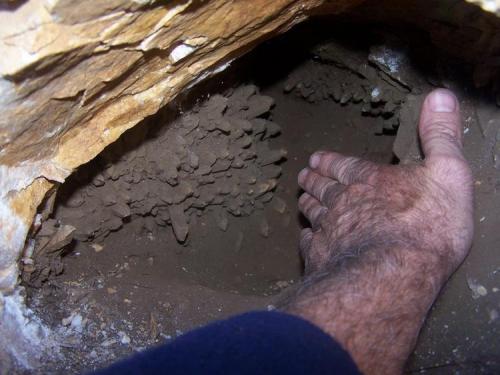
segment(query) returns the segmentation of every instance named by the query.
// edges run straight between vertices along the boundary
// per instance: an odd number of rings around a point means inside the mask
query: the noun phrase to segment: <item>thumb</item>
[[[419,124],[419,130],[420,138],[425,157],[428,160],[438,157],[450,157],[463,159],[462,152],[462,129],[459,105],[457,98],[450,90],[444,89],[436,89],[427,95],[422,106]]]

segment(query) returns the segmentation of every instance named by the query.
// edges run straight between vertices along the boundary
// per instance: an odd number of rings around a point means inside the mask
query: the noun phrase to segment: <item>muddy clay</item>
[[[297,249],[299,230],[305,223],[297,211],[297,174],[306,164],[310,154],[319,149],[332,149],[387,164],[395,162],[394,154],[404,163],[422,159],[415,133],[419,107],[424,93],[436,85],[449,86],[459,93],[465,121],[465,150],[476,174],[477,202],[477,228],[474,246],[463,267],[453,277],[432,311],[407,369],[407,373],[497,373],[500,341],[499,254],[496,248],[500,220],[492,213],[500,209],[498,166],[500,138],[497,134],[500,111],[460,79],[461,70],[439,69],[441,76],[424,74],[409,63],[408,47],[393,38],[351,45],[332,40],[305,46],[299,42],[308,32],[307,26],[275,42],[263,46],[226,76],[217,77],[211,95],[198,95],[193,109],[182,110],[178,117],[161,113],[130,133],[60,188],[52,215],[42,214],[38,235],[32,245],[34,259],[26,259],[24,278],[30,307],[56,332],[65,361],[47,364],[42,371],[76,373],[102,367],[116,359],[172,339],[190,329],[250,309],[271,309],[282,291],[300,280],[302,265]],[[232,74],[259,86],[235,85],[236,89],[226,90]],[[282,57],[291,50],[303,57],[287,66]],[[242,157],[251,149],[253,158]],[[207,174],[197,173],[205,165]],[[239,195],[231,195],[237,185]]]
[[[370,116],[380,116],[384,119],[383,126],[380,132],[395,132],[399,124],[399,112],[407,94],[418,92],[422,89],[423,85],[422,81],[408,63],[406,51],[402,47],[386,45],[372,46],[368,54],[364,51],[353,51],[332,40],[316,45],[311,51],[312,59],[317,62],[314,69],[310,69],[306,66],[298,69],[290,74],[284,86],[284,92],[293,92],[299,96],[311,102],[315,102],[319,100],[332,100],[343,105],[351,103],[361,103],[361,115]]]
[[[91,165],[80,169],[60,191],[58,204],[52,218],[42,221],[32,244],[33,248],[25,258],[33,258],[33,262],[25,261],[22,280],[38,287],[51,276],[61,274],[63,265],[60,261],[60,253],[74,239],[80,241],[99,240],[122,228],[125,222],[130,223],[128,229],[138,234],[155,235],[158,227],[171,226],[178,242],[185,243],[189,232],[191,217],[209,214],[220,230],[226,231],[229,223],[228,216],[249,216],[256,210],[262,210],[265,204],[271,202],[282,170],[277,164],[285,158],[286,149],[269,149],[268,140],[282,132],[278,124],[265,119],[275,102],[271,97],[258,95],[256,86],[241,86],[226,96],[216,95],[173,122],[161,134],[152,134],[146,126],[134,130],[105,150]],[[261,234],[266,238],[269,234],[269,225],[263,216],[261,224]],[[278,199],[275,204],[282,213],[286,210],[286,204]],[[96,241],[92,245],[97,252],[100,246]]]

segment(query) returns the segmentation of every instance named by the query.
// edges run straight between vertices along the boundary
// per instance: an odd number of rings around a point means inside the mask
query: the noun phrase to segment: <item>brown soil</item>
[[[183,135],[186,116],[199,116],[200,124],[213,117],[207,109],[207,91],[212,100],[231,102],[234,92],[226,87],[246,88],[239,82],[253,82],[261,89],[256,98],[272,97],[276,105],[271,110],[267,103],[250,116],[240,114],[249,109],[247,97],[237,111],[215,109],[217,119],[229,117],[254,121],[259,118],[281,126],[282,131],[258,145],[263,140],[250,133],[257,155],[241,168],[232,166],[219,172],[231,187],[236,184],[225,173],[235,171],[239,180],[265,175],[263,163],[257,161],[271,150],[287,149],[277,187],[268,187],[257,207],[254,200],[245,198],[241,207],[252,208],[236,214],[227,198],[220,204],[195,205],[192,193],[154,208],[125,201],[120,210],[107,210],[101,176],[106,185],[115,184],[101,158],[85,167],[86,183],[72,178],[78,188],[90,190],[93,208],[72,222],[70,213],[86,205],[63,205],[76,188],[69,183],[62,188],[53,218],[51,235],[65,225],[75,226],[73,242],[63,250],[47,253],[25,271],[30,307],[61,336],[64,363],[48,363],[46,371],[72,373],[94,369],[149,346],[170,340],[190,329],[246,310],[271,308],[281,291],[300,280],[302,265],[297,249],[299,231],[304,223],[296,208],[298,193],[296,175],[306,164],[310,154],[319,149],[331,149],[385,163],[394,162],[392,150],[397,124],[406,129],[413,119],[408,107],[416,108],[419,96],[435,83],[446,82],[461,92],[467,129],[466,150],[477,176],[477,227],[475,244],[470,256],[445,289],[424,329],[419,345],[408,366],[408,372],[418,372],[422,368],[433,373],[462,373],[491,372],[500,351],[499,289],[500,259],[496,248],[500,219],[493,214],[500,208],[498,171],[494,167],[499,111],[497,107],[488,105],[482,97],[473,95],[456,75],[437,78],[405,64],[398,77],[384,70],[382,46],[401,51],[387,41],[362,39],[354,44],[325,42],[319,49],[297,40],[307,38],[313,41],[325,31],[305,26],[281,40],[261,47],[226,73],[188,95],[179,106],[184,112],[175,117],[171,109],[147,122],[142,130],[135,130],[123,136],[123,142],[141,146],[148,132],[170,136],[177,126]],[[129,178],[134,166],[145,168],[127,156],[130,149],[118,151],[119,160],[125,171],[117,180]],[[172,157],[158,156],[173,146],[162,147],[160,142],[151,149],[149,161],[170,163]],[[175,225],[169,206],[181,205],[186,217]],[[219,129],[216,136],[227,139],[230,150],[235,141],[229,132]],[[179,167],[188,180],[198,168],[191,164],[192,169]],[[147,201],[152,186],[146,186],[139,194]],[[83,230],[82,221],[94,223],[93,230]],[[412,139],[403,139],[402,131],[398,144],[412,144]],[[397,154],[402,159],[415,155],[404,154],[404,146]],[[161,183],[177,187],[166,175]],[[284,62],[283,56],[292,50],[295,54]],[[237,155],[246,148],[240,146],[232,154]],[[219,148],[211,143],[206,151]],[[120,217],[119,223],[109,224],[116,217]],[[195,191],[202,186],[197,179]]]

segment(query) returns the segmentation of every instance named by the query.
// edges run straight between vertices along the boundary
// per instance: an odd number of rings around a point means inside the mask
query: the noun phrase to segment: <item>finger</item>
[[[317,227],[321,218],[327,211],[326,207],[322,206],[318,200],[312,196],[307,193],[303,193],[299,199],[298,205],[299,209],[309,221],[314,229]]]
[[[300,235],[299,248],[304,257],[310,250],[313,238],[313,233],[311,229],[310,228],[306,228],[301,231]]]
[[[327,264],[329,258],[328,245],[321,231],[313,232],[310,228],[302,229],[300,243],[300,252],[301,256],[304,261],[304,270],[305,274],[311,274]]]
[[[309,161],[310,166],[313,170],[321,175],[334,179],[345,185],[357,183],[369,183],[371,178],[377,173],[378,166],[371,162],[355,157],[345,156],[335,152],[329,152],[321,151],[313,154]]]
[[[300,249],[300,254],[304,262],[304,271],[306,275],[318,269],[317,264],[320,261],[316,259],[314,252],[315,253],[313,248],[314,234],[310,228],[306,228],[301,231],[300,238],[300,244],[299,251]]]
[[[429,94],[424,101],[421,111],[419,125],[419,132],[422,146],[426,159],[430,159],[441,156],[463,158],[462,153],[462,128],[460,116],[460,112],[458,100],[450,90],[442,89],[436,89]]]
[[[336,192],[342,189],[342,185],[337,181],[327,177],[322,176],[308,168],[304,168],[299,174],[298,178],[299,186],[303,189],[309,194],[316,198],[322,205],[328,206],[332,203],[331,198],[337,195]]]

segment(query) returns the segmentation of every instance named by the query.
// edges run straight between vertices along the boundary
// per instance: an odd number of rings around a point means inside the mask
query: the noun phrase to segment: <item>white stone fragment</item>
[[[174,48],[170,54],[170,60],[174,63],[176,63],[182,59],[186,57],[192,53],[196,50],[196,48],[185,44],[184,43]]]
[[[477,281],[477,280],[473,278],[467,277],[467,283],[469,288],[472,292],[472,298],[474,299],[478,299],[479,297],[483,297],[487,295],[488,293],[487,289]]]
[[[16,359],[20,365],[28,369],[34,368],[39,366],[41,358],[45,356],[49,356],[56,359],[59,358],[60,354],[56,341],[50,331],[30,309],[26,308],[24,301],[24,297],[20,294],[21,288],[17,288],[12,294],[5,296],[0,292],[0,326],[0,356],[9,355]]]
[[[131,340],[129,336],[124,332],[119,330],[118,335],[120,339],[120,341],[123,345],[127,345],[130,344]]]

